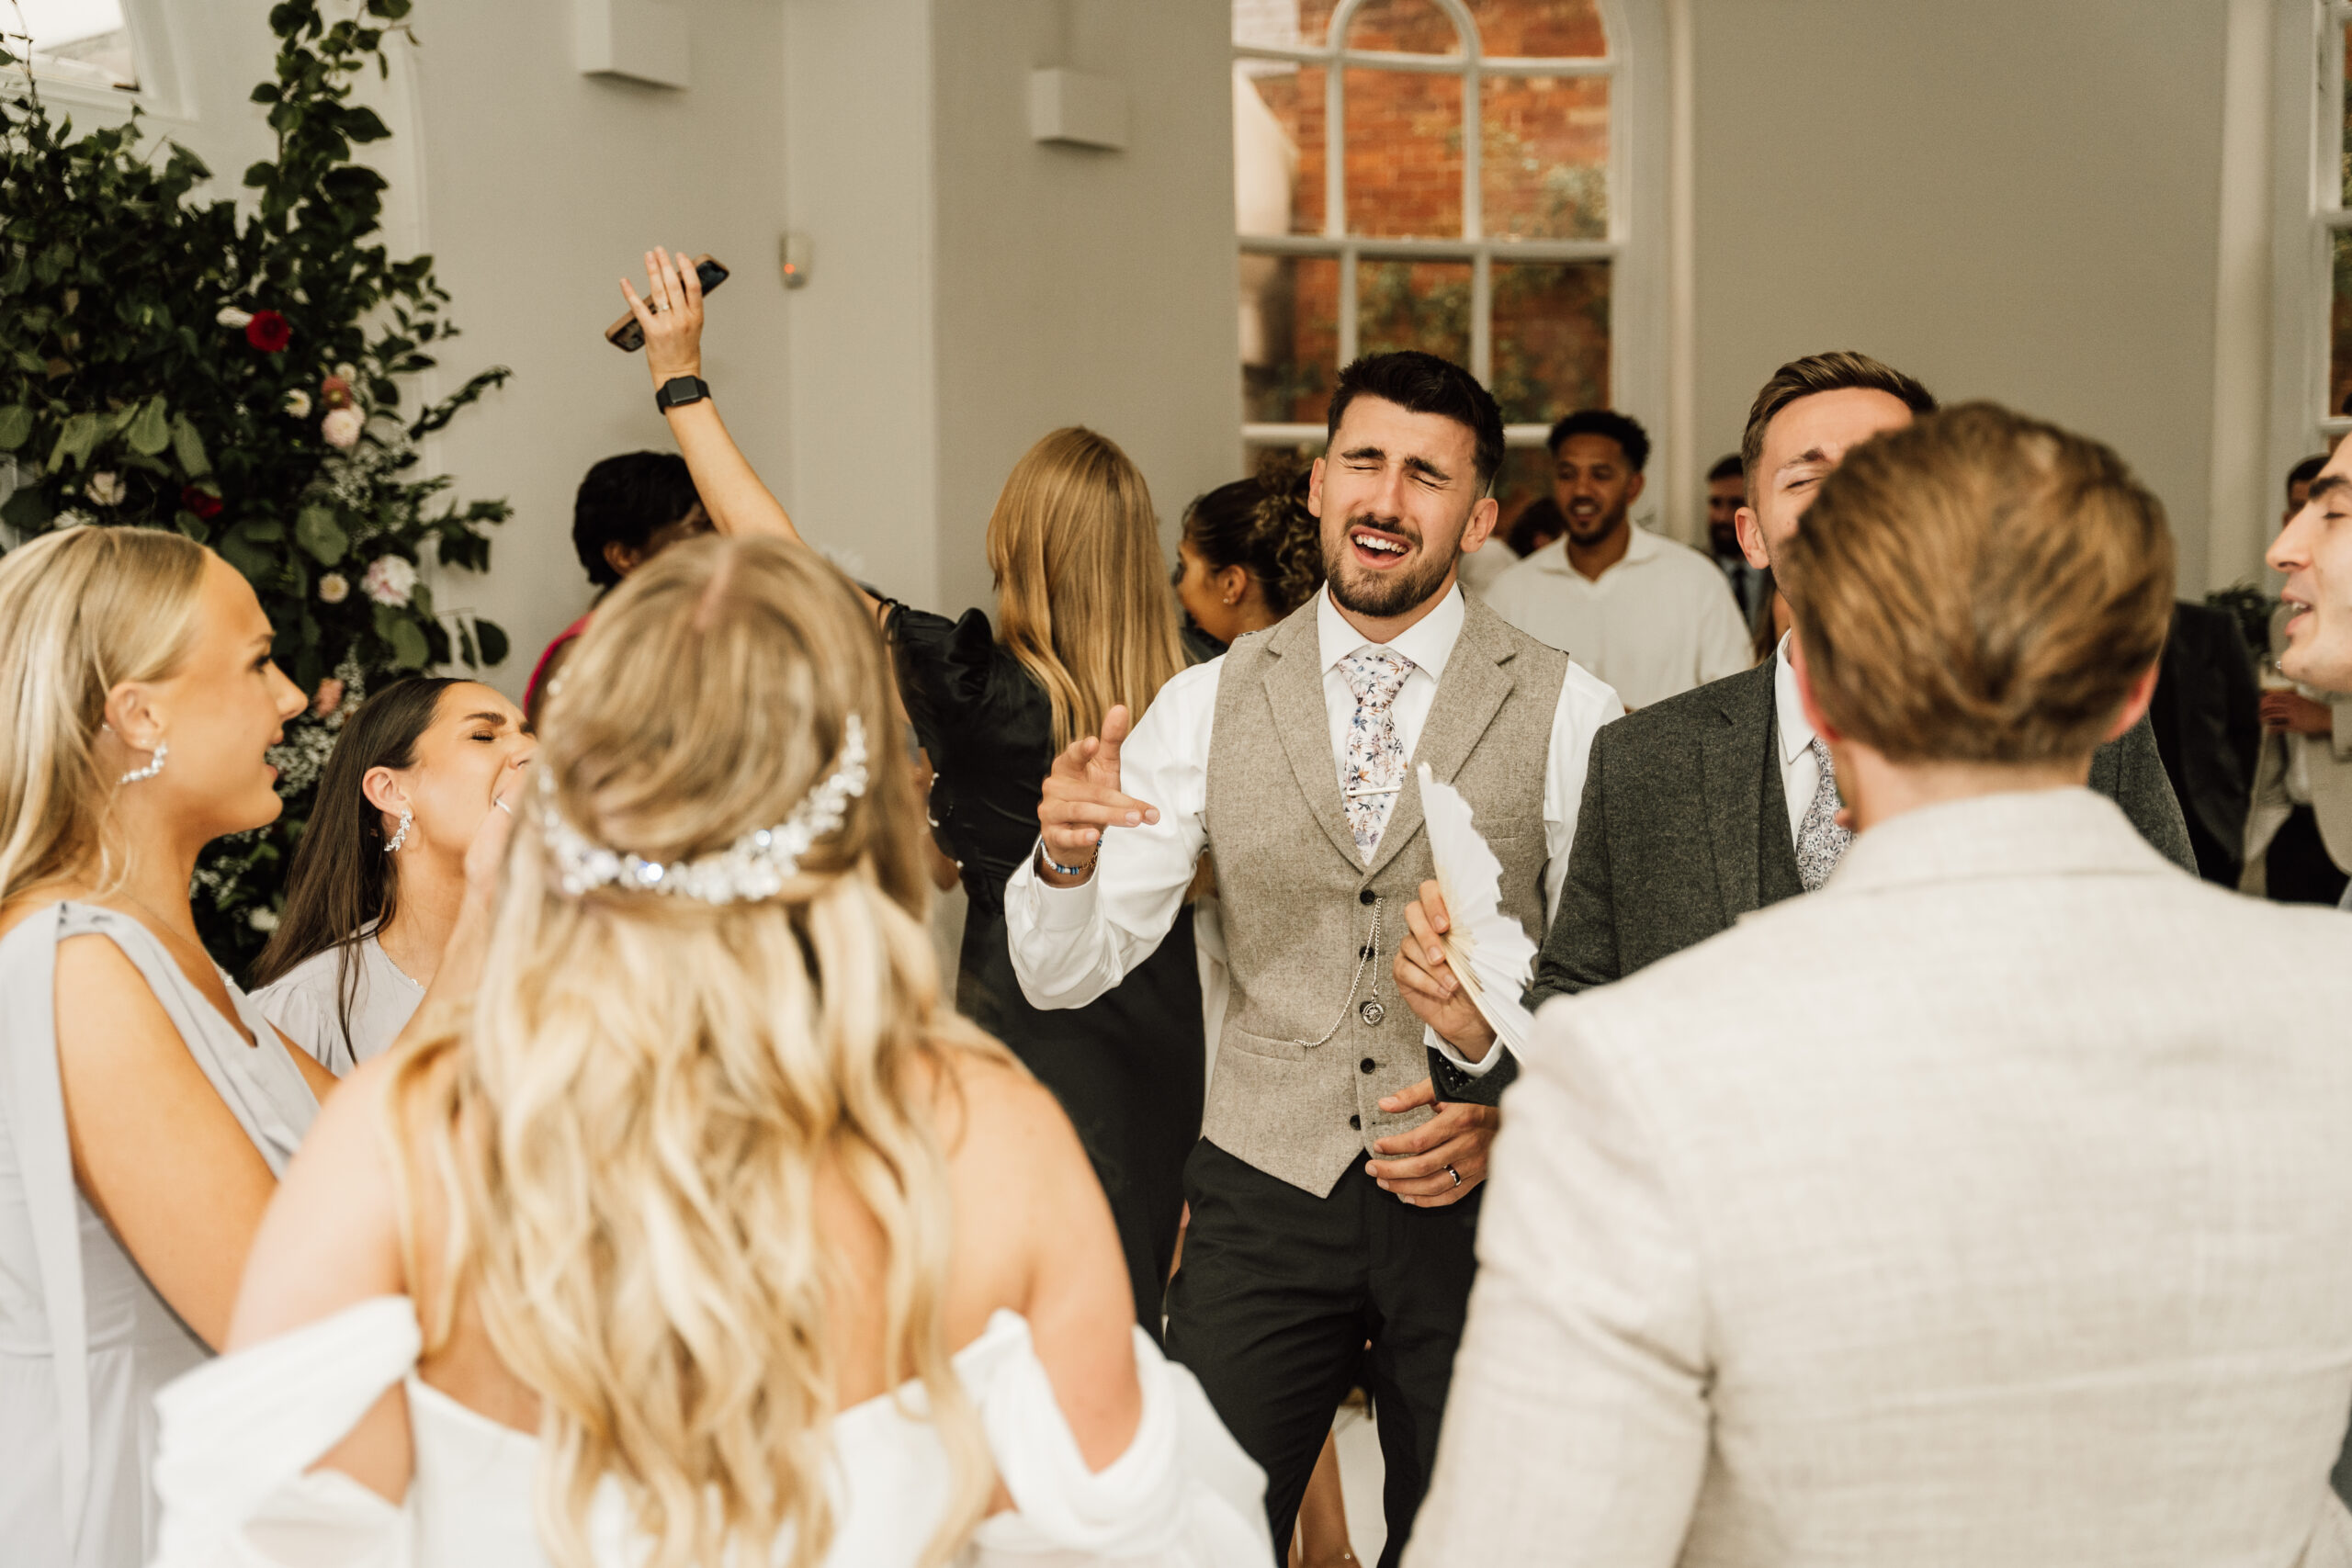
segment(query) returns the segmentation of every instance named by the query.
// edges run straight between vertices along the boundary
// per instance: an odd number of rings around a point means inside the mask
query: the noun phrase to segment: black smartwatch
[[[666,414],[670,410],[707,399],[710,396],[709,385],[698,377],[685,376],[672,378],[662,385],[655,393],[657,410]]]

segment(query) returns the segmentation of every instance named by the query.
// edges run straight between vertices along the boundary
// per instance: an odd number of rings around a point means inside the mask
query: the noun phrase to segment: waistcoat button
[[[1362,905],[1369,906],[1374,903],[1376,896],[1373,890],[1367,887],[1360,891],[1359,898]]]
[[[1370,1057],[1364,1057],[1360,1063],[1360,1069],[1362,1073],[1368,1075],[1373,1073],[1375,1069],[1375,1060]]]
[[[1382,1004],[1375,999],[1366,999],[1360,1008],[1360,1015],[1366,1025],[1376,1026],[1380,1024],[1385,1017],[1385,1010]]]
[[[1361,1114],[1351,1114],[1349,1120],[1351,1130],[1361,1130]]]

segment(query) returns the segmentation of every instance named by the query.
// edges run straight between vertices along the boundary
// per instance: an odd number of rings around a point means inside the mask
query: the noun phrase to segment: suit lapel
[[[1418,768],[1426,763],[1436,780],[1451,784],[1513,688],[1514,681],[1506,666],[1515,651],[1507,638],[1491,637],[1486,621],[1494,618],[1482,604],[1465,596],[1465,622],[1449,658],[1413,755],[1408,759],[1405,786],[1384,829],[1366,875],[1376,875],[1419,831],[1424,822]]]
[[[1294,776],[1312,813],[1331,841],[1351,864],[1362,864],[1352,832],[1347,824],[1329,735],[1329,720],[1324,696],[1315,602],[1287,618],[1268,642],[1269,661],[1262,682]]]
[[[1717,683],[1720,723],[1704,733],[1702,743],[1702,788],[1726,927],[1742,914],[1759,908],[1760,850],[1764,773],[1770,770],[1774,728],[1775,667],[1769,661],[1753,671]]]

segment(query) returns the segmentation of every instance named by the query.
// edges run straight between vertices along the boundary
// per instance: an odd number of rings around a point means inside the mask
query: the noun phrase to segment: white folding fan
[[[1453,785],[1435,781],[1427,764],[1418,769],[1427,833],[1440,888],[1449,916],[1450,929],[1439,938],[1448,963],[1473,1003],[1513,1052],[1522,1054],[1533,1019],[1521,1002],[1537,951],[1518,920],[1499,908],[1500,863],[1474,825],[1472,807]]]

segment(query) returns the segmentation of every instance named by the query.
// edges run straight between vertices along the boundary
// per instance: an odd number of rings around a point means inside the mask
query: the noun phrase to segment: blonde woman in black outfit
[[[893,652],[901,700],[936,773],[930,802],[936,840],[959,864],[969,904],[956,987],[957,1009],[1005,1043],[1064,1105],[1110,1201],[1130,1276],[1138,1323],[1156,1339],[1182,1209],[1181,1170],[1200,1132],[1204,1053],[1200,993],[1189,910],[1153,956],[1114,991],[1086,1009],[1043,1013],[1026,1004],[1011,967],[1001,911],[1004,884],[1036,844],[1036,807],[1054,756],[1076,736],[1094,734],[1114,705],[1138,715],[1183,661],[1149,498],[1142,475],[1110,439],[1071,427],[1048,434],[1016,463],[989,522],[986,549],[999,592],[996,621],[976,607],[955,621],[867,594]],[[703,317],[698,282],[666,252],[648,254],[650,301],[622,287],[646,332],[647,360],[666,416],[712,521],[721,535],[773,534],[801,543],[792,523],[730,438],[698,373]]]

